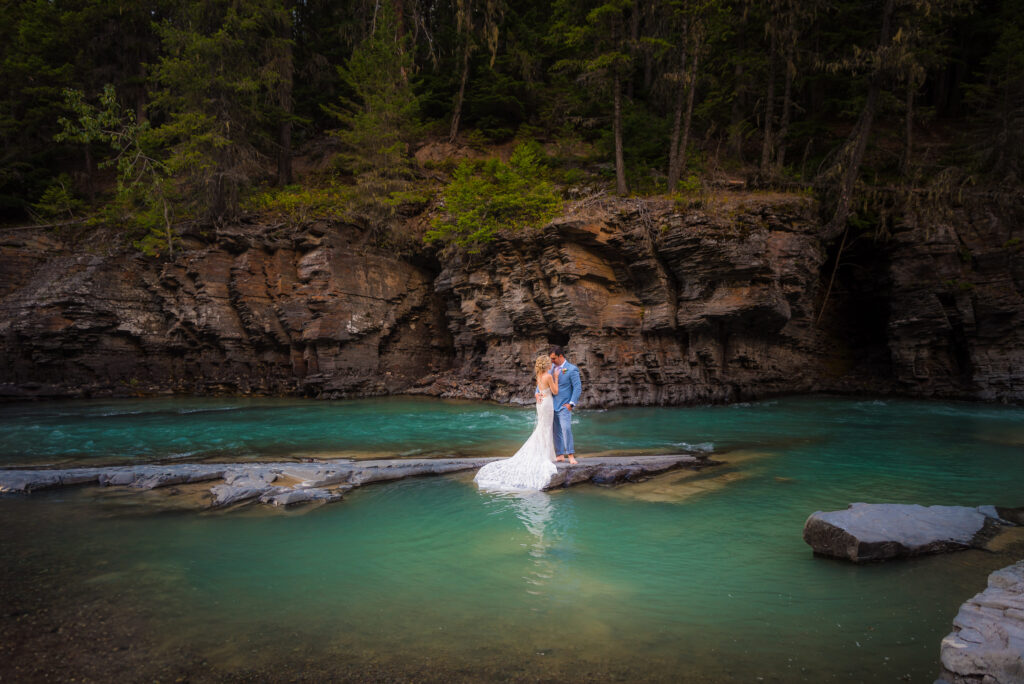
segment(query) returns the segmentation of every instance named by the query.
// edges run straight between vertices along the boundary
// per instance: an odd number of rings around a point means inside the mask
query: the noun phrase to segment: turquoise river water
[[[580,454],[708,451],[727,464],[695,473],[679,471],[621,488],[584,487],[520,496],[479,493],[466,474],[367,486],[332,505],[281,511],[252,506],[216,513],[176,505],[173,494],[90,487],[0,498],[0,554],[5,560],[4,590],[6,654],[23,675],[37,659],[64,657],[67,678],[95,664],[47,636],[46,613],[104,645],[105,634],[124,638],[110,649],[145,648],[127,679],[151,680],[170,672],[186,681],[318,679],[767,682],[932,682],[938,672],[939,646],[961,602],[983,588],[987,574],[1024,556],[1024,538],[1011,532],[988,551],[973,551],[863,567],[814,557],[800,536],[807,515],[857,502],[1024,506],[1024,408],[989,405],[827,397],[796,397],[731,406],[581,411],[574,421]],[[0,405],[0,467],[115,463],[143,461],[466,455],[510,455],[532,428],[534,410],[479,403],[395,398],[345,402],[263,399],[160,399]]]

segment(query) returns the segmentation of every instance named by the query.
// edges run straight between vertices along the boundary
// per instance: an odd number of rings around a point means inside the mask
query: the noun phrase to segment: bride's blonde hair
[[[550,358],[546,355],[540,355],[535,361],[535,376],[542,372],[546,372],[550,365]]]

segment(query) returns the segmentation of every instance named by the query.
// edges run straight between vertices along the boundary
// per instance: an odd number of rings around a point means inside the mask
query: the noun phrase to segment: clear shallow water
[[[969,552],[862,568],[813,557],[799,535],[807,514],[856,501],[1020,505],[1024,484],[1024,409],[981,405],[812,397],[724,407],[582,411],[576,429],[580,451],[665,450],[679,443],[710,443],[729,465],[697,474],[678,473],[615,489],[588,487],[522,497],[478,493],[467,477],[429,478],[361,488],[338,504],[286,513],[254,509],[215,514],[167,512],[152,503],[160,496],[88,488],[1,500],[0,553],[29,569],[60,558],[88,594],[106,597],[137,618],[154,657],[194,663],[193,679],[214,681],[240,669],[261,673],[319,672],[348,677],[370,672],[398,678],[717,681],[932,681],[937,672],[938,646],[961,602],[981,589],[988,573],[1021,557],[1022,543],[997,553]],[[506,451],[530,430],[530,411],[469,403],[393,400],[326,405],[269,400],[218,414],[170,414],[212,402],[123,402],[117,407],[161,415],[166,427],[114,432],[144,447],[129,455],[94,449],[76,459],[160,456],[182,415],[204,416],[182,428],[198,446],[218,433],[232,449],[262,451],[257,434],[273,435],[272,425],[336,431],[370,451]],[[80,416],[103,405],[43,404],[23,407],[21,430],[35,422],[66,435],[103,431],[104,417]],[[332,450],[330,439],[295,429],[273,449]],[[20,442],[8,462],[67,453],[58,437],[40,447]],[[387,434],[375,437],[370,426],[386,424]]]
[[[51,465],[93,465],[131,461],[324,457],[412,457],[454,455],[503,455],[514,451],[533,427],[534,409],[473,402],[397,397],[384,399],[349,401],[249,398],[167,398],[136,400],[93,400],[0,404],[0,467]],[[690,448],[726,451],[742,447],[788,449],[828,442],[868,445],[882,457],[888,453],[921,447],[922,430],[929,434],[928,453],[937,445],[949,452],[983,441],[992,447],[1024,448],[1022,409],[981,405],[800,397],[747,404],[686,408],[626,408],[603,411],[580,411],[575,420],[577,449],[582,453],[630,450],[654,452]]]

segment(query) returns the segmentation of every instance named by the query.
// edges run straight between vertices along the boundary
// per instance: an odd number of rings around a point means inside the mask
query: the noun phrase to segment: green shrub
[[[314,188],[290,185],[282,188],[273,188],[253,195],[248,202],[248,207],[253,210],[282,218],[290,222],[299,224],[322,218],[342,218],[346,216],[353,202],[355,191],[351,186],[333,186]]]
[[[516,147],[508,165],[494,158],[481,164],[463,163],[456,169],[453,180],[443,190],[445,215],[434,219],[424,238],[426,242],[446,242],[469,248],[471,252],[479,251],[481,245],[492,240],[499,231],[539,228],[559,214],[562,204],[561,198],[551,183],[543,178],[544,152],[536,142],[527,142]]]
[[[70,188],[71,184],[70,177],[66,174],[61,174],[43,193],[39,200],[32,206],[36,213],[45,219],[66,218],[73,218],[85,205],[80,199],[76,198]]]

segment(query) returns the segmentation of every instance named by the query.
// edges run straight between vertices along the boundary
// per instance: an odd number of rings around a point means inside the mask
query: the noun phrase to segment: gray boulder
[[[989,576],[987,588],[963,604],[953,622],[954,630],[942,640],[940,655],[943,670],[942,677],[951,684],[1008,684],[1024,682],[1024,560],[1013,565],[994,572]]]
[[[981,547],[1004,522],[998,518],[994,507],[924,506],[909,504],[876,504],[854,503],[847,510],[813,513],[804,524],[803,538],[813,549],[816,554],[845,559],[855,562],[873,561]]]

